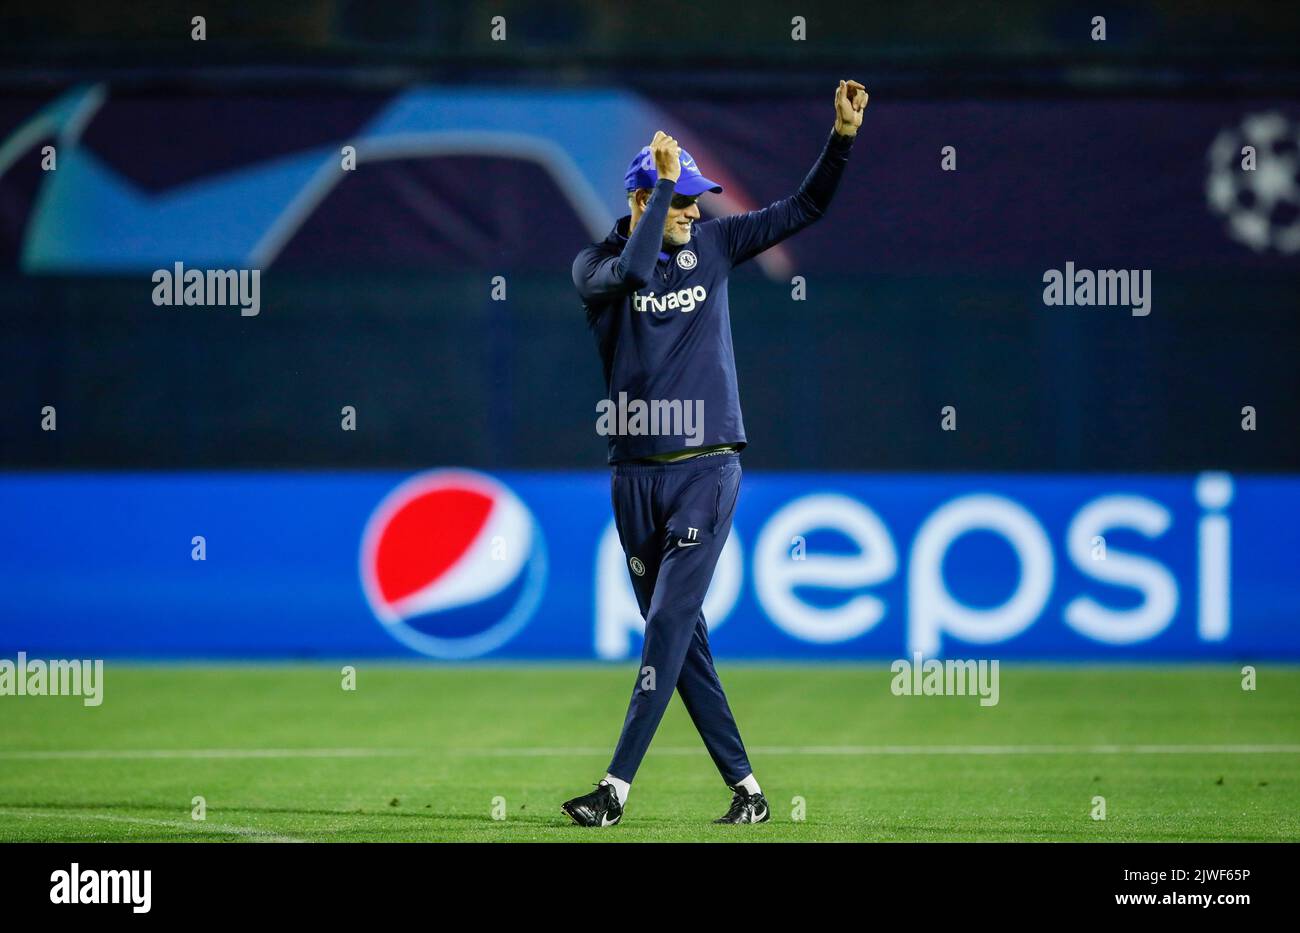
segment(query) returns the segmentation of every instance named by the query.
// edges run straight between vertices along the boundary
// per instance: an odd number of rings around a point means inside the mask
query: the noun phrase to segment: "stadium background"
[[[488,660],[625,661],[582,676],[619,703],[639,642],[620,555],[611,549],[605,443],[594,429],[601,370],[568,274],[573,255],[622,213],[625,162],[662,124],[728,189],[721,213],[760,207],[795,190],[829,130],[834,81],[851,75],[868,85],[872,101],[834,206],[824,221],[732,276],[733,333],[750,443],[733,547],[710,597],[719,659],[877,663],[911,654],[1067,662],[1208,662],[1234,690],[1241,666],[1300,659],[1300,368],[1294,363],[1300,329],[1300,73],[1294,57],[1297,9],[1275,4],[904,4],[861,10],[846,4],[634,5],[589,2],[424,4],[307,1],[210,4],[205,42],[171,3],[6,8],[0,42],[0,656],[222,662],[208,688],[184,667],[123,668],[123,689],[137,702],[186,705],[189,693],[236,696],[255,676],[229,661],[406,659],[435,677],[417,695],[473,705],[508,682]],[[1150,741],[1222,736],[1295,743],[1296,672],[1281,666],[1279,705],[1220,721],[1201,676],[1134,687],[1122,667],[1025,668],[1039,695],[1128,696],[1087,735],[1108,742],[1157,704],[1185,702],[1181,715],[1151,717]],[[393,583],[363,543],[383,530],[381,502],[422,472],[451,469],[412,533],[450,540],[473,581],[463,599],[444,585],[455,566]],[[152,272],[179,262],[190,268],[261,268],[261,310],[154,306]],[[1152,311],[1043,306],[1043,275],[1066,266],[1152,270]],[[93,727],[43,710],[15,721],[10,757],[94,741]],[[484,557],[491,540],[443,526],[467,492],[483,491],[509,518],[505,560]],[[929,731],[914,720],[847,737],[917,741],[979,737],[960,716]],[[990,740],[1060,740],[1058,713],[989,733]],[[805,724],[859,698],[857,684],[799,708]],[[1238,838],[1298,832],[1266,805]],[[739,669],[740,704],[768,696],[767,668]],[[5,804],[39,796],[49,764],[6,786]],[[1277,792],[1297,793],[1294,751],[1275,759]],[[971,614],[961,637],[928,581]],[[789,567],[791,531],[805,537],[811,573]],[[1129,828],[1137,839],[1188,831],[1155,819]],[[411,618],[398,597],[418,588],[435,612]],[[1234,151],[1257,142],[1262,173],[1240,172]],[[392,561],[401,570],[425,560],[407,537]],[[1113,575],[1095,562],[1091,531],[1104,532]],[[250,740],[226,720],[204,745]],[[847,684],[852,676],[827,664],[806,681]],[[937,520],[974,501],[969,530]],[[425,738],[467,737],[440,718]],[[358,170],[336,171],[345,145],[357,148]],[[806,16],[808,41],[791,41],[791,15]],[[1023,531],[1017,550],[987,522]],[[42,146],[56,146],[57,170],[41,171]],[[956,147],[957,171],[940,170],[942,147]],[[489,38],[494,15],[506,16],[507,41]],[[940,430],[945,405],[956,407],[958,430]],[[1089,38],[1097,14],[1107,16],[1105,42]],[[342,431],[343,406],[355,407],[356,431]]]
[[[1169,552],[1183,599],[1163,638],[1120,639],[1124,653],[1203,654],[1192,628],[1197,514],[1188,499],[1196,473],[1231,470],[1259,497],[1237,498],[1232,631],[1211,653],[1300,654],[1294,565],[1254,554],[1294,556],[1300,485],[1248,476],[1292,473],[1300,462],[1296,249],[1281,240],[1299,224],[1295,75],[1279,43],[1287,13],[1226,17],[1211,6],[1144,4],[1108,19],[1105,42],[1090,40],[1091,18],[1068,4],[1048,15],[1027,5],[873,13],[868,27],[844,10],[810,8],[808,41],[792,42],[784,10],[759,4],[744,19],[681,9],[671,26],[595,4],[442,7],[395,3],[373,17],[352,3],[299,3],[265,14],[237,4],[208,17],[209,39],[194,43],[166,6],[112,21],[73,3],[73,16],[10,11],[5,92],[0,102],[4,346],[5,650],[69,650],[84,642],[107,654],[404,654],[401,644],[378,639],[353,566],[367,512],[405,472],[451,466],[510,473],[512,483],[547,483],[566,470],[585,481],[539,529],[550,558],[545,636],[502,644],[498,652],[586,657],[595,649],[596,545],[608,519],[594,404],[603,396],[598,363],[567,274],[573,254],[622,214],[621,169],[650,131],[668,125],[727,187],[722,212],[756,208],[791,192],[826,134],[828,86],[843,69],[870,78],[876,101],[834,208],[823,222],[734,275],[735,341],[751,443],[744,460],[761,495],[764,470],[792,471],[769,506],[744,497],[739,535],[789,501],[854,485],[829,473],[879,473],[861,493],[868,509],[888,509],[898,483],[921,484],[920,500],[889,518],[891,534],[904,539],[936,505],[991,487],[976,471],[1007,474],[998,484],[1015,500],[1018,473],[1090,475],[1044,488],[1031,510],[1046,527],[1057,577],[1072,575],[1059,517],[1104,494],[1150,493],[1149,473],[1174,478]],[[1262,139],[1261,165],[1290,173],[1262,248],[1238,241],[1209,199],[1215,140],[1253,118],[1283,121]],[[1080,268],[1152,269],[1152,312],[1043,306],[1043,272],[1070,261]],[[262,268],[262,313],[152,306],[153,269]],[[1005,542],[955,549],[946,572],[959,599],[992,608],[1016,590],[1016,559]],[[760,606],[745,602],[720,651],[783,655]],[[312,480],[264,471],[387,470],[312,493]],[[1065,656],[1098,644],[1040,637],[1007,650]],[[1093,585],[1093,597],[1131,611],[1142,596],[1112,581]],[[839,654],[897,655],[898,637],[836,644]],[[904,599],[899,593],[881,626],[901,633]],[[193,534],[212,540],[208,562],[190,561]],[[337,171],[343,145],[357,149],[360,171]],[[40,149],[56,144],[58,170],[41,171]],[[1114,528],[1111,541],[1149,546],[1132,529]],[[822,551],[868,550],[825,534]],[[939,430],[943,406],[956,407],[958,430]],[[490,626],[495,603],[457,628]],[[479,25],[507,16],[504,43]],[[1060,601],[1051,601],[1042,627],[1060,626]],[[343,405],[356,408],[356,431],[341,430]],[[1255,432],[1241,430],[1244,405],[1259,413]],[[958,170],[940,170],[941,148],[951,145]],[[221,531],[202,506],[221,496]],[[45,405],[55,406],[57,431],[42,430]],[[792,300],[794,275],[804,278],[806,299]]]

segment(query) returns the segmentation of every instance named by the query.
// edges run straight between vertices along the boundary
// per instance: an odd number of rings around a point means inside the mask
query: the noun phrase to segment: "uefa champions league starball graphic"
[[[1206,195],[1211,210],[1225,219],[1228,235],[1259,253],[1272,249],[1284,254],[1300,253],[1300,123],[1278,112],[1247,114],[1237,127],[1220,131],[1206,156],[1210,166],[1206,186]],[[1245,168],[1243,148],[1249,146],[1254,149],[1254,168]]]
[[[507,643],[531,619],[546,584],[545,546],[536,521],[522,501],[505,485],[485,474],[463,470],[438,470],[414,476],[389,493],[372,513],[363,535],[359,570],[366,598],[374,614],[394,638],[421,654],[448,659],[479,657]]]

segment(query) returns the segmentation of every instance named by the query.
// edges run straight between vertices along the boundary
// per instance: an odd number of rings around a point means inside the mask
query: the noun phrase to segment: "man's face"
[[[667,245],[675,247],[684,245],[689,242],[693,223],[700,219],[701,215],[697,204],[698,196],[675,195],[670,204],[664,226],[663,239]],[[652,193],[650,189],[640,189],[635,194],[635,205],[638,218],[645,208]]]
[[[693,223],[700,219],[701,214],[697,205],[698,196],[675,195],[670,205],[664,228],[664,241],[673,246],[682,246],[689,242]]]

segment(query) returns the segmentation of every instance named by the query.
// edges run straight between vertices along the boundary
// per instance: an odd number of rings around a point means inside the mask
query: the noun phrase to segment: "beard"
[[[675,223],[670,229],[665,231],[664,238],[665,242],[673,246],[680,246],[686,244],[690,239],[692,226],[683,227]]]

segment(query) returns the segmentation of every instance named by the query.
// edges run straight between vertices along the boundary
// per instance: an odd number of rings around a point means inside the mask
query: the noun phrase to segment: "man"
[[[609,434],[612,500],[617,528],[645,627],[642,661],[617,748],[606,775],[593,792],[567,801],[561,808],[580,826],[609,826],[620,822],[632,782],[675,687],[734,799],[719,823],[759,823],[770,816],[712,661],[702,603],[730,528],[740,480],[739,452],[747,443],[740,410],[729,320],[727,281],[730,270],[819,219],[830,204],[868,101],[862,84],[840,80],[835,96],[835,127],[814,167],[795,195],[758,211],[699,223],[698,196],[723,189],[701,174],[693,159],[661,130],[631,163],[625,179],[631,215],[620,219],[605,241],[585,248],[574,261],[573,276],[601,355],[610,403],[628,404]],[[688,433],[681,417],[666,428],[656,419],[624,418],[640,401],[643,411],[702,413],[704,422]]]

